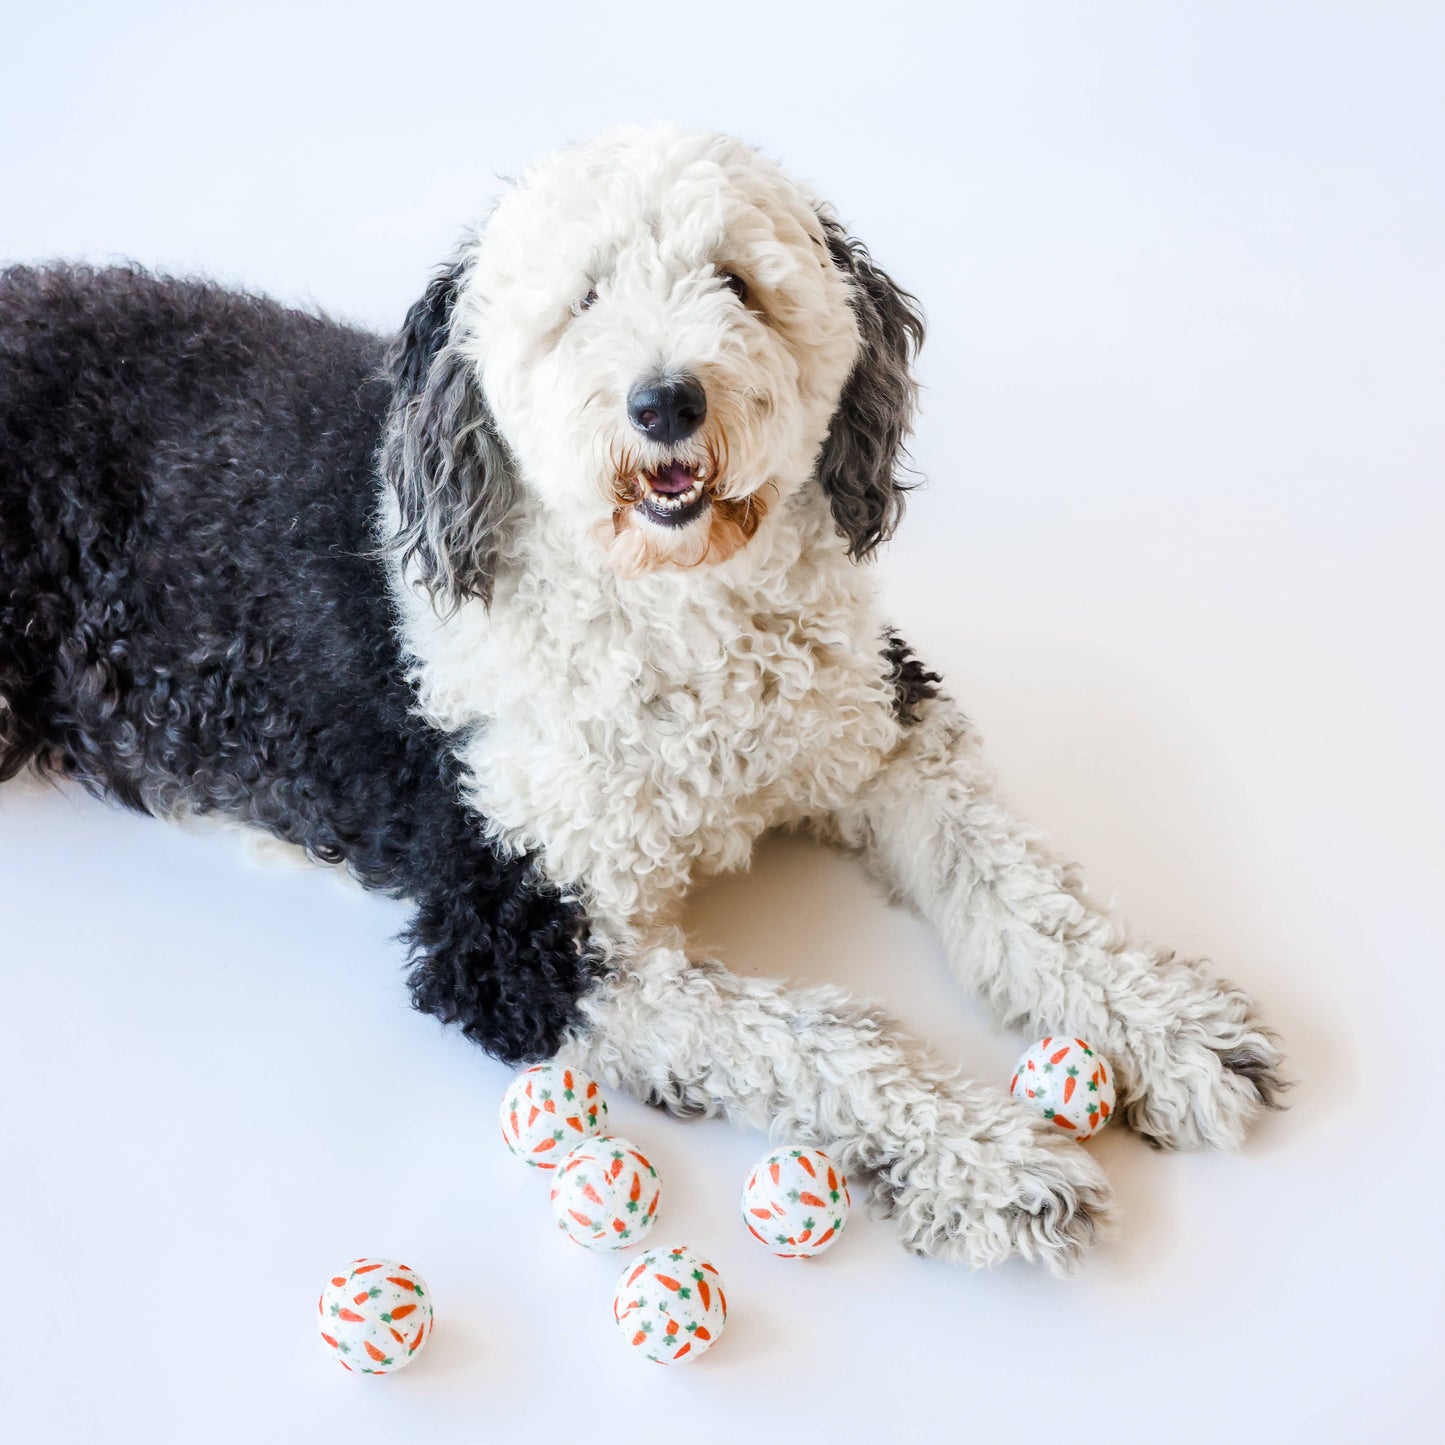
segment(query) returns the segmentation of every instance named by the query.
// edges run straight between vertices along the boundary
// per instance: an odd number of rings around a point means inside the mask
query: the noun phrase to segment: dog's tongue
[[[693,486],[695,478],[686,468],[676,464],[669,464],[648,475],[649,484],[654,491],[666,495],[676,495],[686,492]]]

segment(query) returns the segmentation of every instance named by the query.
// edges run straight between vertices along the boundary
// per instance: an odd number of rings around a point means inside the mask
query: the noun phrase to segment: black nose
[[[671,380],[658,378],[640,383],[633,388],[628,397],[628,414],[634,426],[651,440],[666,444],[682,440],[696,431],[705,419],[707,407],[705,392],[696,378],[685,375]]]

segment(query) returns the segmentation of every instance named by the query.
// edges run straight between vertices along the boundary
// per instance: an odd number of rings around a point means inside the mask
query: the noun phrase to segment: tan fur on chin
[[[645,520],[631,504],[616,507],[610,519],[598,526],[596,536],[605,553],[607,565],[620,576],[630,578],[665,568],[685,569],[724,562],[744,547],[756,533],[767,513],[767,503],[757,494],[740,499],[714,497],[705,515],[682,529],[664,529]]]

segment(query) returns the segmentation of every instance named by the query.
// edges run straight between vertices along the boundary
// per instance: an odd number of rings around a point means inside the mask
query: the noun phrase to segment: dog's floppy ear
[[[489,602],[503,528],[517,493],[507,452],[499,437],[471,362],[462,352],[456,332],[456,305],[465,273],[465,261],[459,260],[437,272],[422,298],[413,305],[389,351],[387,366],[394,390],[382,453],[382,470],[396,497],[400,524],[391,544],[411,576],[427,588],[439,610],[450,610],[470,596]]]
[[[833,217],[822,214],[824,235],[833,263],[851,282],[852,302],[861,338],[859,356],[845,385],[819,459],[817,475],[829,498],[834,519],[855,560],[867,557],[891,535],[902,515],[904,496],[910,485],[900,474],[904,457],[904,440],[911,429],[918,388],[910,368],[924,337],[924,321],[916,300],[875,265],[862,243],[850,237]]]

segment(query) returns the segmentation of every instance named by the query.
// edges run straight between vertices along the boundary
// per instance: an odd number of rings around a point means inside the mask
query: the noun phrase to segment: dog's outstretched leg
[[[679,948],[657,946],[609,977],[581,1001],[583,1020],[562,1053],[600,1078],[682,1113],[720,1114],[785,1139],[816,1143],[831,1150],[845,1169],[870,1174],[875,1198],[895,1220],[905,1246],[917,1252],[984,1267],[1016,1254],[1069,1274],[1083,1251],[1110,1224],[1112,1207],[1107,1181],[1087,1152],[1056,1136],[1038,1116],[996,1089],[948,1077],[878,1013],[832,988],[800,988],[736,976],[714,962],[691,962]]]
[[[858,847],[877,876],[934,924],[960,977],[983,994],[1005,1026],[1035,1037],[1057,1031],[1086,1037],[1113,1061],[1124,1116],[1133,1128],[1162,1148],[1235,1147],[1260,1107],[1275,1105],[1281,1085],[1276,1044],[1243,991],[1217,979],[1200,963],[1126,938],[1122,928],[1089,901],[1082,881],[1000,804],[975,731],[947,698],[921,702],[916,721],[898,751],[855,803],[831,821],[843,843]]]

